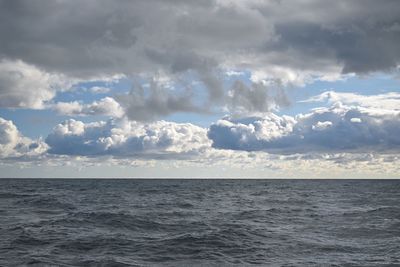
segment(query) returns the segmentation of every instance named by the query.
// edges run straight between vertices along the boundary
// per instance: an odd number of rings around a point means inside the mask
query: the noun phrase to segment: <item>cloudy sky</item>
[[[329,1],[303,0],[292,1],[278,0],[198,0],[94,1],[44,0],[38,1],[0,0],[0,177],[7,177],[305,177],[322,178],[331,177],[380,178],[400,176],[400,7],[398,0]]]

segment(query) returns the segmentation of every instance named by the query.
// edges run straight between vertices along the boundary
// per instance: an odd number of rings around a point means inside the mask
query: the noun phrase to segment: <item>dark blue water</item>
[[[0,180],[0,266],[30,265],[35,266],[247,266],[251,265],[276,266],[400,266],[400,180],[385,181],[369,180],[175,180],[51,180],[45,179],[13,180]]]

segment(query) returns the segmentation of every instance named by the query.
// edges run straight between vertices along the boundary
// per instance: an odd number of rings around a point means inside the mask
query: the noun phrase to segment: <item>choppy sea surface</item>
[[[400,266],[400,180],[178,180],[133,180],[0,179],[0,266],[232,266]]]

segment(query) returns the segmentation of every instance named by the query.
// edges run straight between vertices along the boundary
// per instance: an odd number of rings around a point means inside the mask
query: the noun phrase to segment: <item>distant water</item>
[[[158,180],[84,180],[34,179],[20,180],[2,179],[0,183],[0,266],[28,265],[33,266],[246,266],[259,264],[265,266],[400,266],[400,180],[385,181],[371,180]]]

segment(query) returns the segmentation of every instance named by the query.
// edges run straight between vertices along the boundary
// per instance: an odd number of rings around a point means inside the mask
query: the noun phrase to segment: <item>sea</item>
[[[257,266],[400,266],[400,180],[308,180],[164,179],[0,179],[0,266]]]

